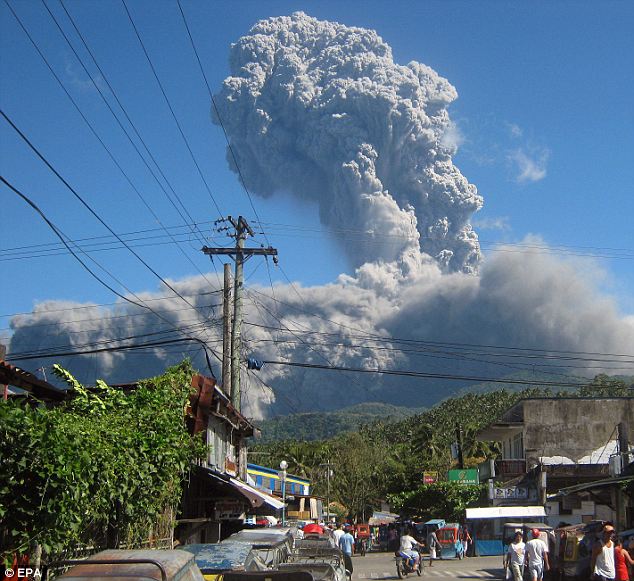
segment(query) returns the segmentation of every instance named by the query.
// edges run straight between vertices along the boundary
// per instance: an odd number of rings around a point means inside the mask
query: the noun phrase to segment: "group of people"
[[[541,531],[538,529],[532,529],[531,534],[533,538],[524,544],[522,531],[516,532],[512,544],[511,542],[504,563],[507,578],[513,577],[513,581],[522,581],[525,567],[527,566],[532,581],[542,581],[545,571],[549,570],[550,566],[548,555],[548,547],[547,543],[540,539]]]
[[[595,543],[592,554],[590,568],[594,581],[630,581],[629,568],[634,565],[634,561],[629,554],[623,547],[622,540],[615,535],[614,526],[609,522],[604,524],[600,540]],[[507,572],[507,579],[512,577],[514,581],[523,581],[524,567],[528,567],[531,581],[541,581],[544,576],[544,572],[550,569],[547,543],[540,539],[541,531],[535,528],[531,532],[532,539],[524,544],[522,532],[518,531],[509,547],[505,560],[505,568]]]

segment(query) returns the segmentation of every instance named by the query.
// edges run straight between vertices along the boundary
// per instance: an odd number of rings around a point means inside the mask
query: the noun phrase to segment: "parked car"
[[[191,544],[178,547],[182,552],[186,551],[191,554],[206,581],[215,581],[224,573],[228,571],[265,571],[269,569],[265,562],[259,557],[258,553],[251,545],[243,543],[217,543],[215,544]]]
[[[53,570],[58,570],[63,567],[71,566],[71,568],[57,578],[66,581],[113,581],[113,577],[130,581],[203,581],[203,576],[192,555],[183,551],[175,550],[107,550],[96,554],[84,560],[69,560],[48,564],[47,573]]]

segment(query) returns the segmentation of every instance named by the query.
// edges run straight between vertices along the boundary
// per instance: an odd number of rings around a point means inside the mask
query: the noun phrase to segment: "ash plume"
[[[368,262],[396,263],[404,277],[419,269],[432,256],[446,272],[476,273],[481,258],[478,239],[468,220],[483,204],[482,198],[451,161],[455,140],[446,138],[455,132],[446,108],[458,97],[454,87],[429,67],[414,61],[402,66],[394,62],[390,48],[374,31],[321,21],[298,12],[289,17],[270,18],[259,22],[230,49],[230,74],[215,101],[220,120],[214,112],[214,122],[222,122],[229,135],[246,187],[264,197],[283,191],[318,203],[321,221],[335,232],[358,230],[375,235],[376,243],[370,252],[367,246],[347,242],[344,246],[353,268]],[[237,171],[232,155],[227,156],[233,169]]]
[[[321,220],[341,241],[352,268],[330,284],[312,287],[276,285],[274,289],[254,285],[246,288],[243,335],[246,355],[264,360],[371,369],[399,369],[498,378],[519,371],[549,371],[591,377],[599,373],[632,374],[633,364],[619,363],[618,357],[593,360],[513,359],[458,349],[456,343],[535,348],[551,353],[562,351],[629,354],[634,346],[634,317],[621,316],[613,299],[601,292],[602,275],[594,262],[566,259],[543,253],[545,242],[527,239],[526,251],[503,247],[482,263],[477,236],[469,221],[484,202],[450,160],[458,140],[446,109],[457,94],[449,82],[421,63],[395,64],[390,49],[375,32],[317,20],[298,12],[291,16],[260,21],[231,48],[231,73],[215,100],[247,187],[261,197],[281,192],[318,203]],[[408,406],[431,405],[469,384],[266,365],[260,373],[244,373],[246,413],[256,417],[292,412],[335,409],[363,401],[378,401]],[[78,348],[122,337],[156,333],[171,327],[152,314],[120,301],[113,309],[51,301],[38,305],[32,314],[13,318],[10,354],[71,345]],[[58,361],[87,383],[101,377],[114,384],[154,375],[189,354],[203,372],[206,364],[198,348],[165,346],[137,352],[121,351],[58,360],[43,358],[24,364],[30,370]],[[170,322],[220,352],[219,310],[213,311],[218,295],[205,278],[194,277],[171,283],[198,308],[193,312],[164,288],[145,294]]]

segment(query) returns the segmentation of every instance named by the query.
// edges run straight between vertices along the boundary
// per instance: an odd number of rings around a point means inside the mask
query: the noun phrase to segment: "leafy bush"
[[[57,407],[32,406],[19,402],[0,402],[0,537],[3,557],[27,551],[35,540],[49,556],[79,545],[112,546],[123,543],[137,545],[151,534],[167,532],[156,530],[156,523],[167,516],[166,529],[170,529],[181,497],[183,479],[190,465],[203,451],[202,443],[193,441],[187,433],[184,422],[184,411],[189,394],[193,371],[188,361],[167,370],[164,375],[143,381],[131,394],[125,395],[100,381],[95,391],[84,388],[66,371],[57,367],[57,372],[75,393],[75,397]]]

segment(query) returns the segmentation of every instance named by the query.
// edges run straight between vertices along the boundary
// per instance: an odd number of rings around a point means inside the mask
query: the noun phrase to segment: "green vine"
[[[193,371],[188,361],[167,370],[164,375],[141,382],[139,387],[127,396],[99,381],[95,390],[85,388],[67,370],[55,365],[55,372],[76,394],[67,403],[53,408],[37,407],[15,402],[0,402],[0,537],[1,555],[6,561],[12,554],[28,552],[30,545],[36,540],[49,556],[80,546],[138,545],[152,534],[158,534],[156,523],[161,521],[166,529],[171,528],[181,498],[183,481],[192,462],[205,452],[202,442],[192,440],[186,431],[183,413],[191,389],[190,384]]]

